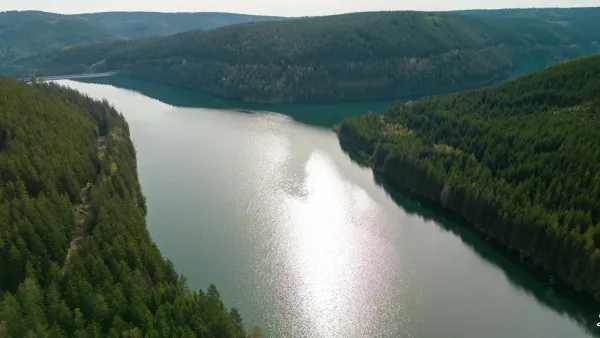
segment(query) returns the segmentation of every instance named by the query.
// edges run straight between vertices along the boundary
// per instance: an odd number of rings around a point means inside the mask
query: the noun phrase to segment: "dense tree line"
[[[471,224],[573,286],[600,299],[600,55],[579,60],[559,63],[539,72],[488,88],[430,98],[414,102],[399,103],[381,116],[372,114],[344,121],[337,127],[342,146],[396,184],[438,203],[462,216]]]
[[[225,97],[250,101],[317,101],[350,100],[419,96],[483,86],[569,58],[573,58],[598,51],[598,47],[581,32],[561,25],[534,19],[483,17],[445,13],[400,12],[380,12],[351,14],[282,21],[258,22],[223,27],[208,31],[192,31],[161,38],[152,38],[58,50],[19,60],[12,64],[12,73],[22,76],[34,68],[39,76],[71,73],[121,70],[121,75],[128,75],[159,82],[174,84]]]
[[[0,77],[0,223],[0,337],[242,337],[246,335],[238,310],[225,308],[215,287],[211,285],[207,291],[193,291],[187,287],[185,277],[178,274],[171,262],[164,259],[150,237],[145,224],[146,206],[138,181],[134,148],[129,138],[129,129],[123,117],[106,102],[95,101],[73,90],[53,84],[28,84]],[[78,231],[83,235],[73,246]]]

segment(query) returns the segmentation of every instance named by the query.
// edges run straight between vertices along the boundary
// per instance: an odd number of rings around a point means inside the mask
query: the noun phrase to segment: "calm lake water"
[[[102,84],[59,81],[98,99],[106,98],[127,117],[138,154],[138,168],[144,193],[147,197],[149,230],[164,256],[171,259],[193,289],[206,288],[211,282],[216,284],[226,305],[238,307],[248,327],[261,325],[264,337],[554,337],[567,338],[600,336],[598,306],[581,295],[547,286],[547,277],[528,269],[459,222],[390,189],[368,169],[357,165],[344,153],[329,126],[343,117],[371,111],[381,112],[391,102],[372,102],[319,105],[250,105],[208,97],[182,89],[117,78],[94,79]]]

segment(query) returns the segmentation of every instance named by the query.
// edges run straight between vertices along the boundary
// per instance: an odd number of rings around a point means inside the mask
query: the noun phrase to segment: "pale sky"
[[[159,1],[155,0],[0,0],[0,10],[39,10],[62,13],[78,13],[108,11],[149,11],[172,12],[205,12],[209,11],[286,16],[292,16],[321,15],[363,11],[386,10],[442,10],[496,8],[547,7],[581,7],[600,6],[600,0],[449,0],[415,0],[411,1],[393,0],[163,0]]]

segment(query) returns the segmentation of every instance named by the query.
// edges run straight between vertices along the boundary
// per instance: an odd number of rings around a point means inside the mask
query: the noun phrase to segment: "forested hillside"
[[[170,35],[190,30],[208,30],[223,26],[247,22],[278,20],[285,19],[280,17],[250,15],[244,14],[207,12],[193,13],[171,13],[149,12],[107,12],[103,13],[76,14],[76,16],[82,18],[115,34],[128,39],[157,36],[163,36]]]
[[[518,9],[484,10],[475,10],[461,11],[456,13],[480,16],[491,16],[501,18],[519,18],[536,19],[561,25],[574,30],[587,37],[586,38],[600,42],[600,31],[598,28],[598,19],[600,16],[600,7],[592,8],[540,8]]]
[[[600,299],[600,55],[578,60],[559,63],[539,72],[487,88],[399,104],[391,108],[382,116],[371,114],[341,122],[338,131],[342,146],[399,186],[440,204],[464,217],[467,221],[504,245],[575,287]]]
[[[33,11],[27,11],[21,12],[12,11],[8,12],[0,12],[0,72],[3,72],[3,64],[11,61],[18,57],[59,47],[119,40],[119,37],[96,25],[90,23],[83,19],[65,15]]]
[[[425,95],[487,85],[527,71],[538,69],[559,60],[581,56],[597,50],[597,46],[576,31],[561,25],[530,19],[499,18],[441,13],[404,12],[378,12],[341,15],[272,22],[249,23],[218,28],[208,32],[194,31],[167,37],[81,47],[47,53],[14,62],[12,72],[19,76],[35,68],[40,76],[91,71],[122,70],[121,74],[182,86],[225,97],[250,101],[322,101],[388,98]]]
[[[211,285],[206,292],[187,289],[185,278],[177,273],[172,263],[163,259],[148,233],[145,222],[146,206],[137,177],[135,151],[130,139],[127,122],[108,103],[95,101],[72,90],[52,84],[37,84],[31,85],[0,77],[0,223],[0,337],[241,337],[245,335],[240,316],[235,309],[228,311],[221,302],[218,291]]]
[[[0,73],[7,73],[6,64],[17,58],[62,47],[67,48],[78,45],[82,45],[144,37],[169,35],[193,29],[211,29],[221,26],[245,22],[268,20],[279,20],[283,18],[227,13],[164,13],[142,12],[115,12],[67,15],[35,11],[9,11],[0,13]]]

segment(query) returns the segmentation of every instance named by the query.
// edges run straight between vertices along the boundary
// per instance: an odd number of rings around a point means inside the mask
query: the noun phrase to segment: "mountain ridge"
[[[176,85],[227,98],[259,102],[365,100],[430,95],[489,85],[567,58],[580,57],[600,50],[598,46],[578,32],[563,26],[529,18],[498,18],[435,12],[402,11],[358,13],[282,21],[255,22],[221,27],[208,31],[189,31],[169,36],[79,47],[64,51],[53,51],[17,61],[12,65],[12,73],[21,75],[35,68],[40,76],[72,73],[120,70],[120,74]],[[101,62],[103,67],[89,68]]]
[[[57,48],[66,48],[74,46],[144,37],[169,35],[192,29],[213,29],[220,26],[257,20],[278,20],[283,18],[227,13],[189,13],[115,12],[72,15],[30,10],[25,11],[8,11],[0,12],[0,72],[4,72],[2,67],[17,58]]]

